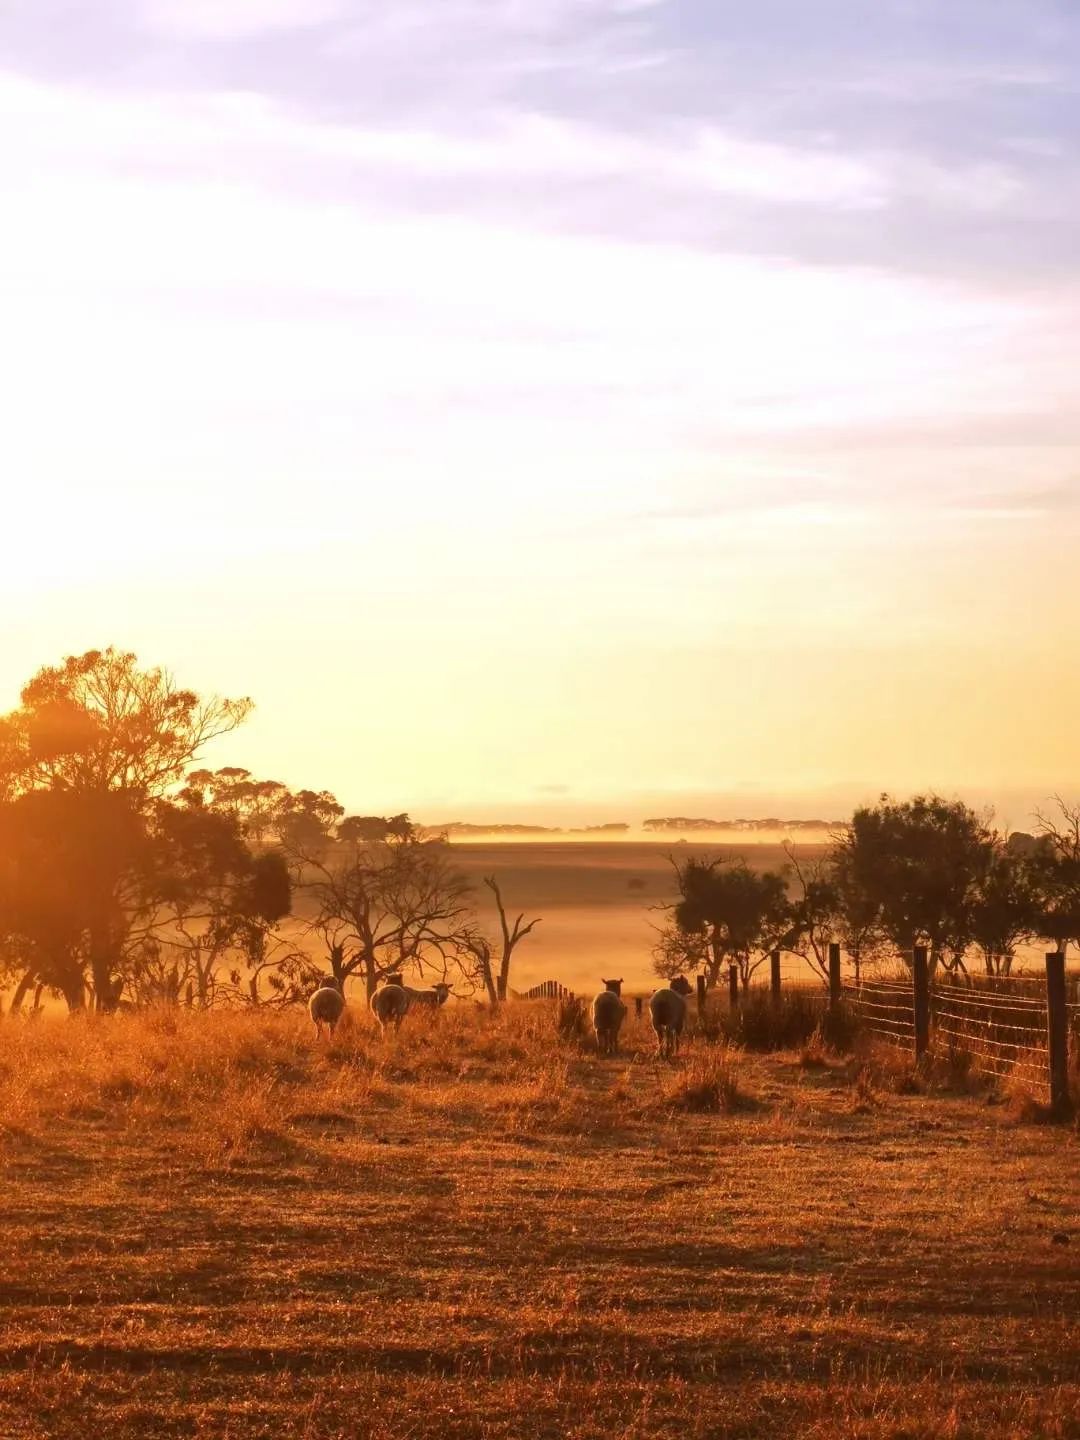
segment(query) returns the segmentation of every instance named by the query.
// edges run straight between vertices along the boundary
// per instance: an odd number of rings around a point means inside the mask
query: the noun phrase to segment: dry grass
[[[676,1063],[656,1062],[645,1027],[629,1017],[619,1058],[604,1061],[556,1033],[554,1005],[516,1005],[495,1018],[462,1006],[382,1042],[361,1022],[317,1046],[302,1016],[164,1016],[0,1026],[0,1162],[3,1172],[0,1368],[0,1434],[4,1440],[163,1437],[394,1440],[722,1436],[997,1437],[1080,1435],[1080,1226],[1076,1134],[1060,1127],[1018,1126],[977,1094],[901,1093],[868,1060],[803,1069],[797,1052],[759,1057],[693,1041]]]
[[[672,1110],[690,1113],[731,1113],[741,1108],[749,1108],[749,1100],[739,1085],[739,1051],[724,1045],[703,1047],[691,1052],[664,1087],[664,1095]]]

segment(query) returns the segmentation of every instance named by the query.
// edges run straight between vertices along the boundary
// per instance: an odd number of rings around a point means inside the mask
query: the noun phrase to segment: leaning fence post
[[[829,972],[829,1001],[830,1009],[835,1012],[839,1008],[841,1000],[841,948],[839,943],[831,942],[829,946],[828,956]]]
[[[739,1003],[739,975],[737,963],[731,963],[729,970],[729,995],[731,1010],[737,1010]]]
[[[1056,950],[1045,954],[1047,1009],[1048,1066],[1051,1110],[1057,1115],[1064,1115],[1068,1109],[1068,1037],[1065,968],[1065,954]]]
[[[699,1015],[704,1013],[706,1001],[706,976],[699,973],[696,977],[697,998]]]
[[[781,999],[781,950],[773,950],[770,955],[770,972],[771,998],[774,1006],[778,1007]]]
[[[926,946],[915,946],[913,952],[913,1009],[915,1056],[916,1061],[920,1060],[929,1050],[930,1016],[930,1000],[928,954]]]

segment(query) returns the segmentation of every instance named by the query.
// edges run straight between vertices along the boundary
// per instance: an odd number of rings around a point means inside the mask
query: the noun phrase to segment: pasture
[[[515,1437],[977,1437],[1080,1436],[1080,1195],[1076,1131],[1024,1123],[993,1091],[908,1093],[911,1077],[886,1059],[788,1053],[756,1058],[693,1038],[675,1064],[661,1064],[631,1013],[618,1058],[598,1060],[587,1042],[558,1034],[551,1004],[516,1004],[493,1016],[466,1004],[407,1020],[399,1036],[380,1040],[356,1007],[331,1044],[317,1044],[305,1015],[160,1013],[0,1026],[0,1247],[0,1436],[31,1440],[116,1436],[418,1440]]]

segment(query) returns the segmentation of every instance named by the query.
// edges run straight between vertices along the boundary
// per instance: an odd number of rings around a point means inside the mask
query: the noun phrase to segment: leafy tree
[[[245,837],[257,844],[263,844],[279,830],[282,811],[290,808],[289,788],[277,780],[261,781],[254,779],[248,770],[236,767],[227,767],[216,771],[202,769],[190,772],[179,798],[189,806],[198,806],[235,816]]]
[[[897,953],[907,957],[915,944],[928,945],[932,967],[964,968],[963,956],[972,939],[973,907],[993,850],[993,837],[986,823],[963,803],[931,795],[900,803],[883,794],[876,806],[857,809],[846,833],[839,838],[834,859],[848,897],[892,945]]]
[[[682,864],[674,862],[680,898],[672,908],[672,927],[675,934],[661,945],[656,967],[668,975],[671,960],[676,957],[681,939],[691,942],[685,948],[687,955],[696,954],[703,958],[707,987],[715,985],[725,964],[736,963],[744,989],[771,949],[784,947],[792,933],[794,919],[783,876],[772,871],[755,872],[742,861],[728,862],[692,857]]]
[[[294,793],[286,791],[281,798],[276,811],[276,826],[280,841],[289,851],[314,857],[320,854],[332,843],[334,827],[344,813],[344,809],[330,792],[305,789]]]
[[[985,867],[978,880],[971,907],[970,922],[971,939],[982,957],[987,975],[1008,975],[1011,971],[1017,948],[1037,933],[1044,906],[1038,865],[1030,855],[1019,854],[996,836]]]
[[[12,796],[38,789],[60,789],[80,794],[115,790],[143,798],[160,796],[182,780],[188,766],[207,743],[241,724],[253,708],[250,700],[201,699],[195,692],[178,687],[169,673],[161,668],[140,670],[135,655],[110,649],[67,658],[60,666],[45,667],[22,689],[20,708],[0,719],[0,794]]]
[[[133,654],[111,650],[91,651],[40,671],[22,691],[20,707],[0,720],[0,824],[5,862],[0,867],[0,942],[7,972],[21,970],[64,996],[71,1009],[82,1008],[88,995],[97,1009],[112,1009],[132,977],[132,962],[153,948],[155,930],[188,889],[204,877],[214,851],[207,836],[177,835],[171,825],[176,803],[168,793],[180,784],[203,744],[240,724],[250,709],[250,701],[207,700],[179,687],[163,669],[140,670]]]
[[[260,984],[265,978],[273,998],[283,1001],[301,993],[312,970],[311,962],[280,933],[277,926],[291,911],[291,878],[284,856],[278,850],[255,854],[248,845],[238,816],[197,806],[175,807],[163,810],[158,856],[162,869],[154,888],[159,904],[140,954],[132,965],[132,988],[138,1000],[180,1000],[203,1007],[236,998],[255,1005],[267,999]]]

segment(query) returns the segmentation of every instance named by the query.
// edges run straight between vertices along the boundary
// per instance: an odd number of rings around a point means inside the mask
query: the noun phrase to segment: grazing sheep
[[[321,1036],[322,1026],[326,1024],[328,1037],[332,1035],[345,1009],[345,999],[335,981],[324,981],[309,999],[309,1014],[315,1025],[317,1038]]]
[[[603,980],[605,989],[596,995],[592,1003],[592,1020],[598,1051],[601,1055],[613,1055],[617,1053],[619,1031],[626,1014],[626,1007],[620,999],[622,978],[615,980]]]
[[[687,998],[692,992],[692,987],[683,976],[676,976],[668,987],[659,989],[650,999],[650,1013],[652,1025],[658,1041],[658,1053],[661,1058],[672,1058],[678,1052],[679,1040],[684,1026],[687,1009]]]
[[[445,1004],[451,992],[451,987],[444,982],[440,982],[430,989],[422,989],[406,986],[402,986],[408,998],[409,1005],[417,1005],[435,1010]]]
[[[385,1034],[388,1026],[392,1025],[396,1031],[399,1027],[410,1006],[410,996],[402,986],[394,984],[386,984],[376,990],[371,997],[370,1007],[382,1033]]]

